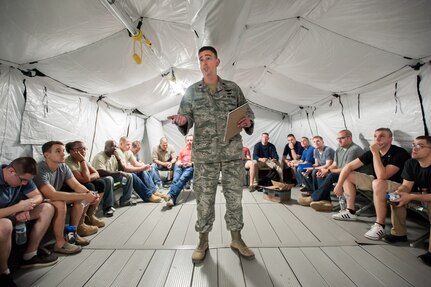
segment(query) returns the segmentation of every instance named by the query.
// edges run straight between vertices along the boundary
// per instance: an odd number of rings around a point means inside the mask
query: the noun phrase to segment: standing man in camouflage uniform
[[[194,140],[192,154],[194,165],[194,190],[197,195],[197,220],[195,228],[199,235],[199,243],[192,255],[192,261],[196,263],[204,260],[208,246],[208,234],[212,229],[215,216],[215,198],[220,170],[223,178],[222,185],[226,202],[226,211],[225,218],[227,227],[231,232],[232,238],[231,247],[239,251],[242,256],[249,259],[254,259],[254,252],[249,249],[241,238],[240,232],[243,227],[242,196],[242,181],[244,170],[242,163],[242,139],[240,134],[225,142],[224,137],[227,121],[227,113],[246,103],[246,100],[240,88],[233,82],[221,79],[216,73],[221,60],[217,57],[217,51],[212,47],[206,46],[199,49],[199,56],[200,68],[204,78],[188,88],[181,102],[178,114],[168,118],[177,125],[181,133],[185,136],[194,124]],[[237,123],[238,127],[243,128],[247,134],[252,134],[254,125],[253,121],[254,115],[250,108],[248,114]]]

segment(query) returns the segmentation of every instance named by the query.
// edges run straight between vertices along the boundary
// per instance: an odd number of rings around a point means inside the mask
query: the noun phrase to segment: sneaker
[[[376,223],[375,223],[368,232],[364,234],[365,237],[371,240],[379,240],[385,236],[385,232],[383,227],[380,224]]]
[[[388,243],[406,242],[408,241],[407,236],[405,235],[401,236],[397,236],[392,234],[388,234],[383,237],[383,240]]]
[[[75,234],[75,244],[81,246],[85,246],[89,245],[90,241],[84,238],[83,238],[77,234]]]
[[[335,214],[332,215],[332,218],[336,220],[349,221],[353,221],[357,219],[357,215],[355,214],[349,213],[351,212],[347,209],[340,211],[339,213]]]
[[[426,253],[419,256],[418,255],[418,259],[419,259],[425,264],[429,266],[431,266],[431,253],[429,252]]]
[[[13,280],[11,274],[2,273],[1,275],[0,273],[0,286],[5,287],[17,287],[17,286]]]
[[[26,260],[22,259],[20,262],[20,268],[26,269],[25,268],[37,267],[41,267],[50,266],[56,264],[58,257],[53,254],[49,254],[51,255],[44,256],[36,255],[31,258],[32,259]]]
[[[54,252],[60,253],[63,254],[74,254],[79,253],[82,249],[81,247],[76,245],[65,242],[63,246],[60,248],[55,245],[54,246]]]
[[[112,207],[105,209],[104,214],[105,217],[112,217],[114,215],[114,211]]]
[[[174,203],[172,198],[171,198],[166,202],[166,206],[170,208],[174,206],[176,204]]]
[[[303,197],[307,197],[311,196],[311,192],[305,191],[303,192],[301,192],[301,196]]]
[[[322,200],[323,201],[313,201],[310,203],[310,207],[317,211],[332,211],[332,203],[330,201],[326,201]]]
[[[120,202],[120,207],[131,206],[135,206],[137,204],[136,201],[132,200],[129,200],[125,202]]]
[[[304,186],[300,188],[300,192],[309,192],[310,190],[306,187]]]
[[[312,201],[312,200],[311,196],[307,197],[299,197],[297,201],[300,205],[305,206],[310,206],[310,205]]]

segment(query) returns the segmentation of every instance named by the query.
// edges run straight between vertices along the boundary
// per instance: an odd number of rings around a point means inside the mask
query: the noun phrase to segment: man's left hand
[[[252,121],[250,117],[246,116],[244,117],[238,121],[237,126],[237,127],[242,128],[248,128],[252,126]]]

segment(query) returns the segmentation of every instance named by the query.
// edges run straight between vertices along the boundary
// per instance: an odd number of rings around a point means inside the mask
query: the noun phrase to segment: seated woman
[[[88,189],[93,191],[97,191],[101,199],[105,194],[105,202],[109,202],[111,200],[110,206],[112,207],[113,203],[112,185],[106,181],[110,180],[107,178],[100,178],[99,173],[85,159],[86,152],[86,148],[84,143],[80,141],[77,141],[66,144],[66,150],[70,155],[66,158],[65,163],[68,165],[76,179]],[[98,203],[93,205],[89,205],[87,210],[80,222],[80,225],[85,223],[92,226],[102,227],[105,226],[105,222],[95,216],[100,200]],[[109,213],[104,214],[109,217],[113,215],[113,210]],[[108,186],[112,190],[106,190]],[[78,234],[80,229],[78,225]]]

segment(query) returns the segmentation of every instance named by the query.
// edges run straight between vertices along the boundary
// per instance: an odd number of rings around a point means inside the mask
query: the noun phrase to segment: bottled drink
[[[339,201],[340,211],[345,210],[347,208],[346,203],[346,198],[343,193],[339,198]]]
[[[22,245],[26,243],[27,242],[26,225],[24,222],[18,222],[15,226],[16,240],[16,244],[18,245]]]
[[[421,194],[427,194],[429,193],[429,189],[426,187],[422,187],[421,189],[420,187]],[[428,204],[429,203],[425,201],[421,201],[421,204],[423,208],[426,208]]]
[[[82,204],[83,208],[85,208],[89,205],[89,201],[88,203],[85,199],[81,201],[81,206]],[[95,196],[97,195],[97,191],[89,191]]]
[[[386,199],[390,201],[395,201],[400,199],[400,195],[398,194],[393,193],[389,193],[386,195]]]
[[[127,177],[123,176],[125,177],[122,177],[121,182],[121,183],[124,187],[127,183]]]
[[[75,244],[76,240],[75,238],[76,230],[77,229],[76,226],[72,225],[65,227],[65,240],[70,243],[73,244]]]

